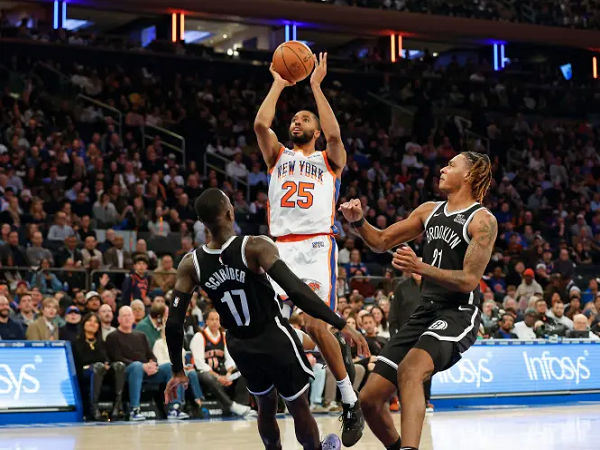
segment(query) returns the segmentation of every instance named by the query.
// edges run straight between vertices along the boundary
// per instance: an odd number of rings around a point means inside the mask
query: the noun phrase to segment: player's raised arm
[[[425,203],[416,208],[406,220],[395,223],[383,230],[378,229],[367,223],[364,217],[360,200],[353,199],[348,202],[341,204],[339,209],[347,220],[352,224],[359,235],[374,252],[382,253],[400,244],[408,242],[418,237],[424,230],[424,224],[426,219],[431,213],[437,203],[431,202]]]
[[[322,130],[325,136],[327,143],[327,156],[329,161],[334,167],[334,169],[340,170],[344,168],[346,164],[347,156],[342,140],[339,124],[335,115],[327,99],[321,89],[321,84],[327,72],[327,53],[320,53],[319,60],[314,54],[315,68],[310,79],[311,88],[313,92],[315,99]]]
[[[340,330],[345,338],[356,343],[358,354],[366,356],[370,355],[368,345],[362,334],[346,325],[346,321],[338,316],[319,298],[317,294],[293,273],[285,263],[279,257],[278,249],[271,240],[263,236],[250,237],[245,250],[249,268],[256,272],[264,271],[283,288],[293,303],[309,315],[322,320]]]
[[[448,289],[464,293],[472,292],[480,282],[491,256],[497,236],[497,222],[495,217],[486,210],[479,210],[469,225],[469,232],[472,237],[466,252],[462,270],[444,270],[422,262],[416,256],[410,247],[405,246],[397,250],[393,260],[393,266],[400,270],[417,273]]]
[[[271,67],[269,69],[274,79],[273,83],[269,92],[265,98],[258,111],[254,124],[254,129],[262,155],[269,169],[275,164],[281,146],[275,133],[270,129],[275,115],[277,102],[284,88],[295,84],[284,79]]]
[[[187,311],[196,282],[194,278],[197,277],[194,266],[192,253],[184,257],[179,266],[177,272],[177,279],[173,295],[173,301],[172,305],[169,309],[169,316],[166,325],[165,332],[173,373],[183,372],[182,350],[184,341],[184,332],[183,327]]]

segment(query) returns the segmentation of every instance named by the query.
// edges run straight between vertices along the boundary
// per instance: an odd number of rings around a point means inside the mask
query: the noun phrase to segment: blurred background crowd
[[[4,340],[68,340],[73,342],[79,373],[94,419],[103,419],[98,407],[106,373],[112,381],[113,418],[119,418],[122,399],[130,404],[129,419],[145,420],[139,409],[142,391],[164,382],[171,374],[163,329],[176,279],[176,269],[183,256],[211,239],[195,215],[192,202],[208,187],[219,187],[230,196],[236,212],[236,230],[244,234],[267,234],[267,174],[252,128],[255,113],[270,85],[268,53],[240,48],[231,54],[217,54],[206,46],[158,41],[140,51],[141,44],[128,38],[32,28],[24,21],[16,26],[3,21],[2,36],[15,40],[2,51],[0,76],[0,339]],[[484,203],[496,216],[500,228],[492,259],[481,282],[482,339],[600,338],[600,270],[600,145],[597,123],[590,119],[600,100],[595,79],[568,80],[555,66],[515,60],[503,71],[495,71],[488,59],[449,54],[445,59],[425,48],[416,59],[403,58],[392,65],[376,44],[362,49],[331,51],[330,71],[324,89],[339,120],[348,156],[339,201],[359,197],[368,221],[381,229],[404,219],[422,202],[444,200],[438,186],[439,170],[461,150],[487,152],[493,162],[493,184]],[[339,216],[338,313],[367,335],[374,356],[403,322],[407,303],[418,301],[420,278],[396,272],[390,265],[392,255],[372,253]],[[232,414],[251,414],[248,395],[224,344],[218,318],[201,289],[194,296],[186,324],[187,369],[193,382],[186,407],[170,404],[167,415],[172,420],[200,414],[206,392]],[[446,15],[524,21],[526,6],[517,0],[509,11],[498,2],[335,1],[342,4]],[[595,2],[533,2],[535,23],[585,28],[598,22]],[[287,145],[288,125],[296,110],[315,108],[307,83],[284,91],[273,128]],[[339,411],[334,382],[318,355],[310,355],[313,365],[322,369],[310,396],[315,412]],[[373,367],[373,359],[359,359],[354,351],[355,386],[358,390]],[[422,252],[422,238],[410,243],[419,256]],[[301,314],[291,321],[301,330]]]

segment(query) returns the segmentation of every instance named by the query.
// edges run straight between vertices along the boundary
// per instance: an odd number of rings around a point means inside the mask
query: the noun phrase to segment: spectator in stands
[[[377,326],[374,317],[369,312],[362,317],[362,321],[365,338],[369,346],[370,352],[371,350],[371,355],[376,357],[381,351],[387,340],[378,336],[377,330]]]
[[[235,154],[232,161],[227,164],[226,168],[226,172],[229,177],[233,179],[238,179],[245,180],[248,175],[248,170],[246,166],[242,161],[243,156],[241,151]],[[237,186],[237,182],[233,184]]]
[[[98,313],[101,306],[101,298],[99,293],[95,291],[90,291],[85,294],[85,312],[91,312]]]
[[[114,247],[114,241],[117,236],[116,232],[112,229],[107,229],[106,232],[105,236],[105,240],[99,247],[100,252],[104,254],[110,249]],[[107,264],[106,261],[105,264]]]
[[[41,260],[39,269],[36,271],[32,271],[30,282],[32,288],[37,288],[44,295],[52,294],[63,289],[63,283],[58,278],[55,273],[49,271],[50,267],[50,261],[45,258]]]
[[[345,267],[347,274],[350,279],[355,276],[357,271],[360,271],[362,276],[369,276],[369,273],[365,264],[361,262],[361,255],[359,249],[353,249],[350,254],[350,261]]]
[[[56,318],[58,310],[58,301],[51,297],[47,297],[42,302],[41,316],[32,323],[28,328],[26,334],[27,340],[41,341],[46,340],[59,340],[59,331],[58,326],[54,323],[54,319]]]
[[[22,324],[18,320],[13,320],[10,316],[11,309],[10,304],[6,296],[0,294],[0,340],[25,340],[25,331]]]
[[[164,216],[164,209],[160,206],[156,206],[153,217],[148,223],[148,228],[153,236],[161,236],[165,237],[169,235],[171,231],[171,228],[169,223]]]
[[[34,306],[32,296],[29,294],[25,294],[20,297],[18,307],[19,311],[15,318],[18,321],[23,325],[25,329],[32,323],[34,322],[37,316],[34,310]]]
[[[115,235],[113,241],[113,247],[107,250],[104,254],[104,263],[111,269],[120,269],[131,270],[133,266],[133,261],[129,251],[124,250],[124,240],[122,235]],[[108,232],[107,234],[107,240],[108,238]]]
[[[81,311],[75,306],[69,306],[66,310],[65,314],[65,318],[66,324],[59,329],[59,336],[60,340],[67,340],[73,342],[76,340],[80,333]]]
[[[339,265],[346,265],[350,263],[350,252],[354,249],[355,245],[355,239],[350,237],[345,240],[343,248],[339,251],[338,260]]]
[[[194,250],[192,237],[188,236],[184,236],[181,240],[181,249],[176,252],[175,268],[176,267],[178,267],[181,261],[186,254]]]
[[[110,228],[119,222],[119,214],[114,204],[110,200],[109,192],[105,191],[100,196],[100,197],[93,206],[93,214],[97,223],[97,227],[103,229]]]
[[[90,313],[85,316],[81,322],[81,333],[74,342],[73,350],[77,371],[81,379],[82,393],[85,392],[84,385],[89,385],[89,402],[91,417],[97,421],[105,421],[98,407],[102,386],[106,375],[110,370],[113,376],[115,397],[111,417],[113,421],[118,420],[121,408],[123,391],[125,383],[125,364],[120,361],[109,363],[109,359],[100,329],[100,321],[95,313]]]
[[[519,306],[520,311],[526,309],[527,302],[531,296],[536,294],[543,295],[543,290],[541,286],[535,279],[535,275],[533,269],[527,268],[523,273],[523,279],[522,283],[518,287],[515,296]]]
[[[146,315],[146,309],[144,304],[141,300],[137,299],[131,302],[131,306],[134,316],[134,320],[136,325],[142,321]]]
[[[82,263],[83,267],[89,269],[92,261],[94,259],[102,261],[102,253],[96,249],[97,243],[95,236],[89,235],[85,238],[84,247],[81,251],[82,259]]]
[[[524,321],[515,323],[513,330],[520,340],[521,339],[527,340],[536,339],[536,334],[535,329],[538,315],[535,309],[529,309],[526,310]]]
[[[499,328],[492,336],[493,339],[519,339],[518,335],[513,332],[514,323],[514,319],[512,315],[508,313],[504,313],[500,318],[498,322]]]
[[[351,306],[354,313],[357,314],[363,309],[364,305],[364,297],[358,293],[353,292],[349,299],[350,303],[350,307]]]
[[[371,313],[375,321],[377,332],[377,336],[384,339],[390,339],[390,335],[389,324],[382,309],[378,306],[374,306],[371,310]]]
[[[122,288],[122,303],[125,305],[129,305],[133,299],[141,299],[145,305],[150,305],[150,298],[148,297],[149,289],[151,282],[150,276],[147,274],[148,264],[148,258],[144,256],[137,256],[134,262],[134,273],[125,279]]]
[[[565,305],[560,299],[554,302],[550,310],[546,312],[546,315],[551,318],[559,324],[563,325],[567,330],[573,329],[573,321],[567,317],[564,313]]]
[[[554,262],[554,267],[553,272],[561,275],[563,280],[569,280],[573,278],[575,267],[574,263],[571,260],[567,249],[562,249],[560,252],[559,259]]]
[[[149,345],[147,338],[143,333],[133,330],[134,316],[131,307],[123,306],[119,311],[119,328],[107,336],[106,343],[110,362],[123,362],[126,366],[126,375],[129,387],[130,405],[130,421],[142,421],[146,418],[140,413],[140,403],[142,387],[142,383],[151,384],[162,384],[167,383],[171,376],[171,364],[158,365]],[[168,418],[176,420],[186,419],[190,417],[180,409],[181,402],[179,399],[184,399],[184,388],[180,387],[177,398],[169,407]]]
[[[111,333],[117,329],[111,325],[114,317],[112,308],[107,304],[103,304],[100,308],[98,313],[100,321],[101,329],[102,340],[105,341],[107,336]]]
[[[173,258],[169,254],[162,256],[160,267],[153,272],[151,289],[154,295],[163,295],[175,288],[177,270],[173,267]]]
[[[212,309],[206,315],[206,328],[197,332],[190,343],[190,348],[201,383],[216,397],[223,406],[224,410],[239,416],[249,415],[251,409],[244,405],[248,404],[247,393],[243,392],[245,388],[245,383],[241,377],[232,381],[231,376],[236,368],[235,363],[228,353],[224,334],[221,330],[219,314]],[[233,400],[229,397],[228,392],[233,393]]]
[[[581,314],[576,314],[573,318],[573,329],[568,332],[567,337],[576,338],[582,338],[594,340],[600,340],[599,336],[590,331],[589,326],[588,320],[585,315]]]
[[[72,234],[65,239],[65,246],[61,248],[58,252],[57,257],[57,263],[59,267],[62,267],[68,259],[72,259],[76,267],[80,267],[82,265],[83,257],[82,253],[77,247],[77,238],[75,234]]]
[[[50,227],[48,234],[47,239],[51,241],[64,242],[68,236],[74,235],[74,231],[72,227],[67,224],[67,216],[63,211],[56,213],[55,218],[55,224]]]
[[[47,259],[52,267],[54,264],[54,260],[51,251],[43,247],[43,237],[41,232],[35,232],[32,237],[31,242],[31,246],[27,248],[26,253],[27,258],[31,266],[36,267],[40,267],[42,259]]]
[[[29,266],[29,262],[27,258],[25,249],[19,244],[19,234],[15,231],[11,231],[8,235],[7,243],[2,250],[5,256],[2,258],[7,266],[17,266],[24,267]],[[13,264],[6,264],[9,257]]]
[[[153,303],[147,316],[139,322],[136,325],[135,329],[145,334],[148,339],[151,348],[153,348],[156,341],[161,338],[161,332],[164,327],[166,319],[165,314],[166,316],[167,309],[164,303]]]

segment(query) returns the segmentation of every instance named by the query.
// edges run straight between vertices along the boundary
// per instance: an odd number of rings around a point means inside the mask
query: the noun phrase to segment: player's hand
[[[165,404],[169,404],[178,399],[177,390],[179,386],[183,386],[184,390],[188,388],[189,380],[184,371],[179,372],[174,374],[167,384],[165,391]]]
[[[268,71],[270,71],[272,75],[274,80],[274,84],[279,84],[285,87],[290,87],[295,85],[296,83],[285,79],[277,72],[274,69],[274,67],[272,63]]]
[[[315,62],[315,67],[311,76],[310,81],[311,85],[320,85],[327,73],[327,53],[322,53],[322,51],[319,55],[319,59],[317,59],[317,56],[313,54],[314,64]]]
[[[371,354],[367,343],[363,335],[359,332],[350,326],[346,325],[341,331],[341,333],[344,337],[348,343],[354,342],[357,348],[357,355],[364,357],[369,357]]]
[[[355,222],[359,220],[363,217],[363,213],[362,206],[360,200],[356,199],[353,199],[348,202],[346,202],[340,205],[339,209],[343,214],[346,219],[350,222]]]
[[[420,274],[420,268],[421,262],[415,253],[412,248],[407,245],[403,245],[398,248],[394,254],[392,263],[393,267],[403,272],[410,273],[415,273]]]

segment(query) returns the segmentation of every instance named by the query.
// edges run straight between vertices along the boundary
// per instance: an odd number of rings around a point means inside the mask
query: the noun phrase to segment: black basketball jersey
[[[207,363],[213,371],[219,374],[226,374],[225,361],[225,338],[221,331],[215,340],[205,329],[202,332],[205,342],[205,359]]]
[[[462,270],[465,256],[470,240],[468,227],[476,212],[484,207],[477,202],[466,209],[448,213],[447,208],[447,202],[440,202],[434,209],[425,222],[423,258],[423,262],[442,269],[451,270]],[[458,304],[469,304],[478,305],[480,300],[479,284],[472,293],[463,293],[450,290],[430,280],[423,279],[421,294],[424,300],[436,302],[444,302]]]
[[[233,236],[219,249],[210,249],[205,245],[196,249],[193,253],[193,260],[201,287],[207,294],[220,316],[221,324],[234,336],[240,338],[247,338],[257,336],[264,329],[265,325],[273,321],[275,317],[280,316],[280,310],[276,295],[266,274],[258,274],[250,270],[246,264],[245,249],[249,236]]]

